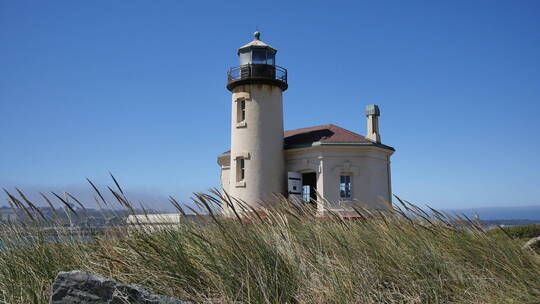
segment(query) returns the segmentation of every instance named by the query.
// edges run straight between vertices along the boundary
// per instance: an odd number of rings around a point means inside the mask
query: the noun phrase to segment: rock
[[[186,304],[190,302],[181,301],[171,297],[152,294],[145,289],[138,286],[123,284],[102,276],[80,271],[71,271],[69,272],[60,272],[53,283],[50,304],[142,304]]]
[[[539,247],[540,249],[540,236],[532,238],[521,248],[524,249]]]

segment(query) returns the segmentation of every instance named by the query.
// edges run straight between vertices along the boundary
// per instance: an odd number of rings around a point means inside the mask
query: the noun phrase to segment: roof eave
[[[237,54],[239,55],[241,51],[248,49],[267,49],[276,54],[278,50],[265,43],[261,41],[260,40],[260,44],[259,44],[254,41],[251,42],[239,48],[238,49]]]
[[[284,148],[287,150],[301,148],[313,147],[320,146],[371,146],[380,148],[388,150],[395,152],[395,148],[380,143],[370,142],[363,143],[357,142],[323,142],[317,141],[319,142],[314,142],[310,144],[291,145]]]
[[[318,141],[316,142],[303,144],[293,145],[288,145],[284,147],[284,150],[288,150],[304,148],[324,146],[343,146],[350,147],[359,146],[370,147],[368,146],[380,148],[388,150],[395,152],[395,148],[380,143],[370,142],[361,143],[359,142],[324,142]],[[230,157],[230,152],[225,152],[218,155],[218,159],[226,157]]]

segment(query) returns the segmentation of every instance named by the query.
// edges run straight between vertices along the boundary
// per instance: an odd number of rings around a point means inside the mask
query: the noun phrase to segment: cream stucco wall
[[[317,177],[317,191],[325,200],[324,205],[322,199],[318,204],[318,211],[322,214],[327,209],[336,211],[349,209],[353,205],[382,210],[391,208],[390,202],[392,197],[390,167],[390,157],[394,151],[374,146],[315,146],[311,147],[285,150],[285,159],[286,171],[302,173],[315,172]],[[221,177],[222,186],[227,192],[233,183],[229,183],[230,176],[228,164],[230,156],[225,154],[220,156],[218,163],[222,166]],[[351,175],[352,195],[350,199],[340,199],[339,192],[340,175]]]
[[[283,145],[283,113],[282,90],[275,86],[259,84],[237,86],[232,93],[231,142],[231,157],[229,173],[229,193],[233,196],[255,206],[262,199],[276,193],[284,193],[286,178]],[[245,158],[245,177],[243,181],[237,182],[237,158]],[[244,123],[238,123],[237,103],[240,99],[245,99],[245,119]]]
[[[219,156],[218,157],[218,163],[221,169],[220,172],[220,177],[221,185],[222,189],[229,193],[230,185],[230,154],[223,154]]]
[[[314,146],[314,147],[286,150],[286,163],[287,171],[302,172],[317,172],[317,191],[330,204],[326,206],[318,205],[319,212],[325,208],[338,209],[348,206],[353,203],[372,209],[386,209],[390,207],[391,195],[390,156],[393,151],[373,146]],[[351,175],[352,193],[351,199],[340,199],[339,192],[340,175]]]
[[[311,147],[310,148],[306,148],[290,150],[285,150],[286,166],[287,172],[291,172],[306,173],[315,172],[316,174],[317,181],[316,185],[317,191],[320,195],[324,195],[325,181],[325,172],[323,162],[323,156],[320,149]],[[319,213],[323,211],[322,205],[318,204]]]

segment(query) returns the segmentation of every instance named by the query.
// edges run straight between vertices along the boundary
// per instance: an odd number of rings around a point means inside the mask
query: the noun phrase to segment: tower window
[[[245,108],[246,104],[245,99],[244,99],[240,101],[240,117],[241,121],[244,121],[245,119],[245,110],[246,110]]]
[[[245,178],[245,159],[243,158],[239,158],[235,161],[237,162],[236,167],[237,172],[236,177],[236,181],[239,182],[243,181]]]
[[[340,183],[339,187],[340,193],[340,198],[345,199],[350,199],[351,197],[351,176],[349,175],[341,175],[340,178]]]
[[[237,103],[237,123],[239,123],[245,121],[246,115],[246,100],[244,99],[240,99]]]

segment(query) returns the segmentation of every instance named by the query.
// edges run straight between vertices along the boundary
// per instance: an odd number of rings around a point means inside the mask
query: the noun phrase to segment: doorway
[[[302,173],[302,187],[303,188],[302,195],[304,201],[315,205],[317,200],[316,187],[317,178],[315,172],[310,172],[306,173]]]

